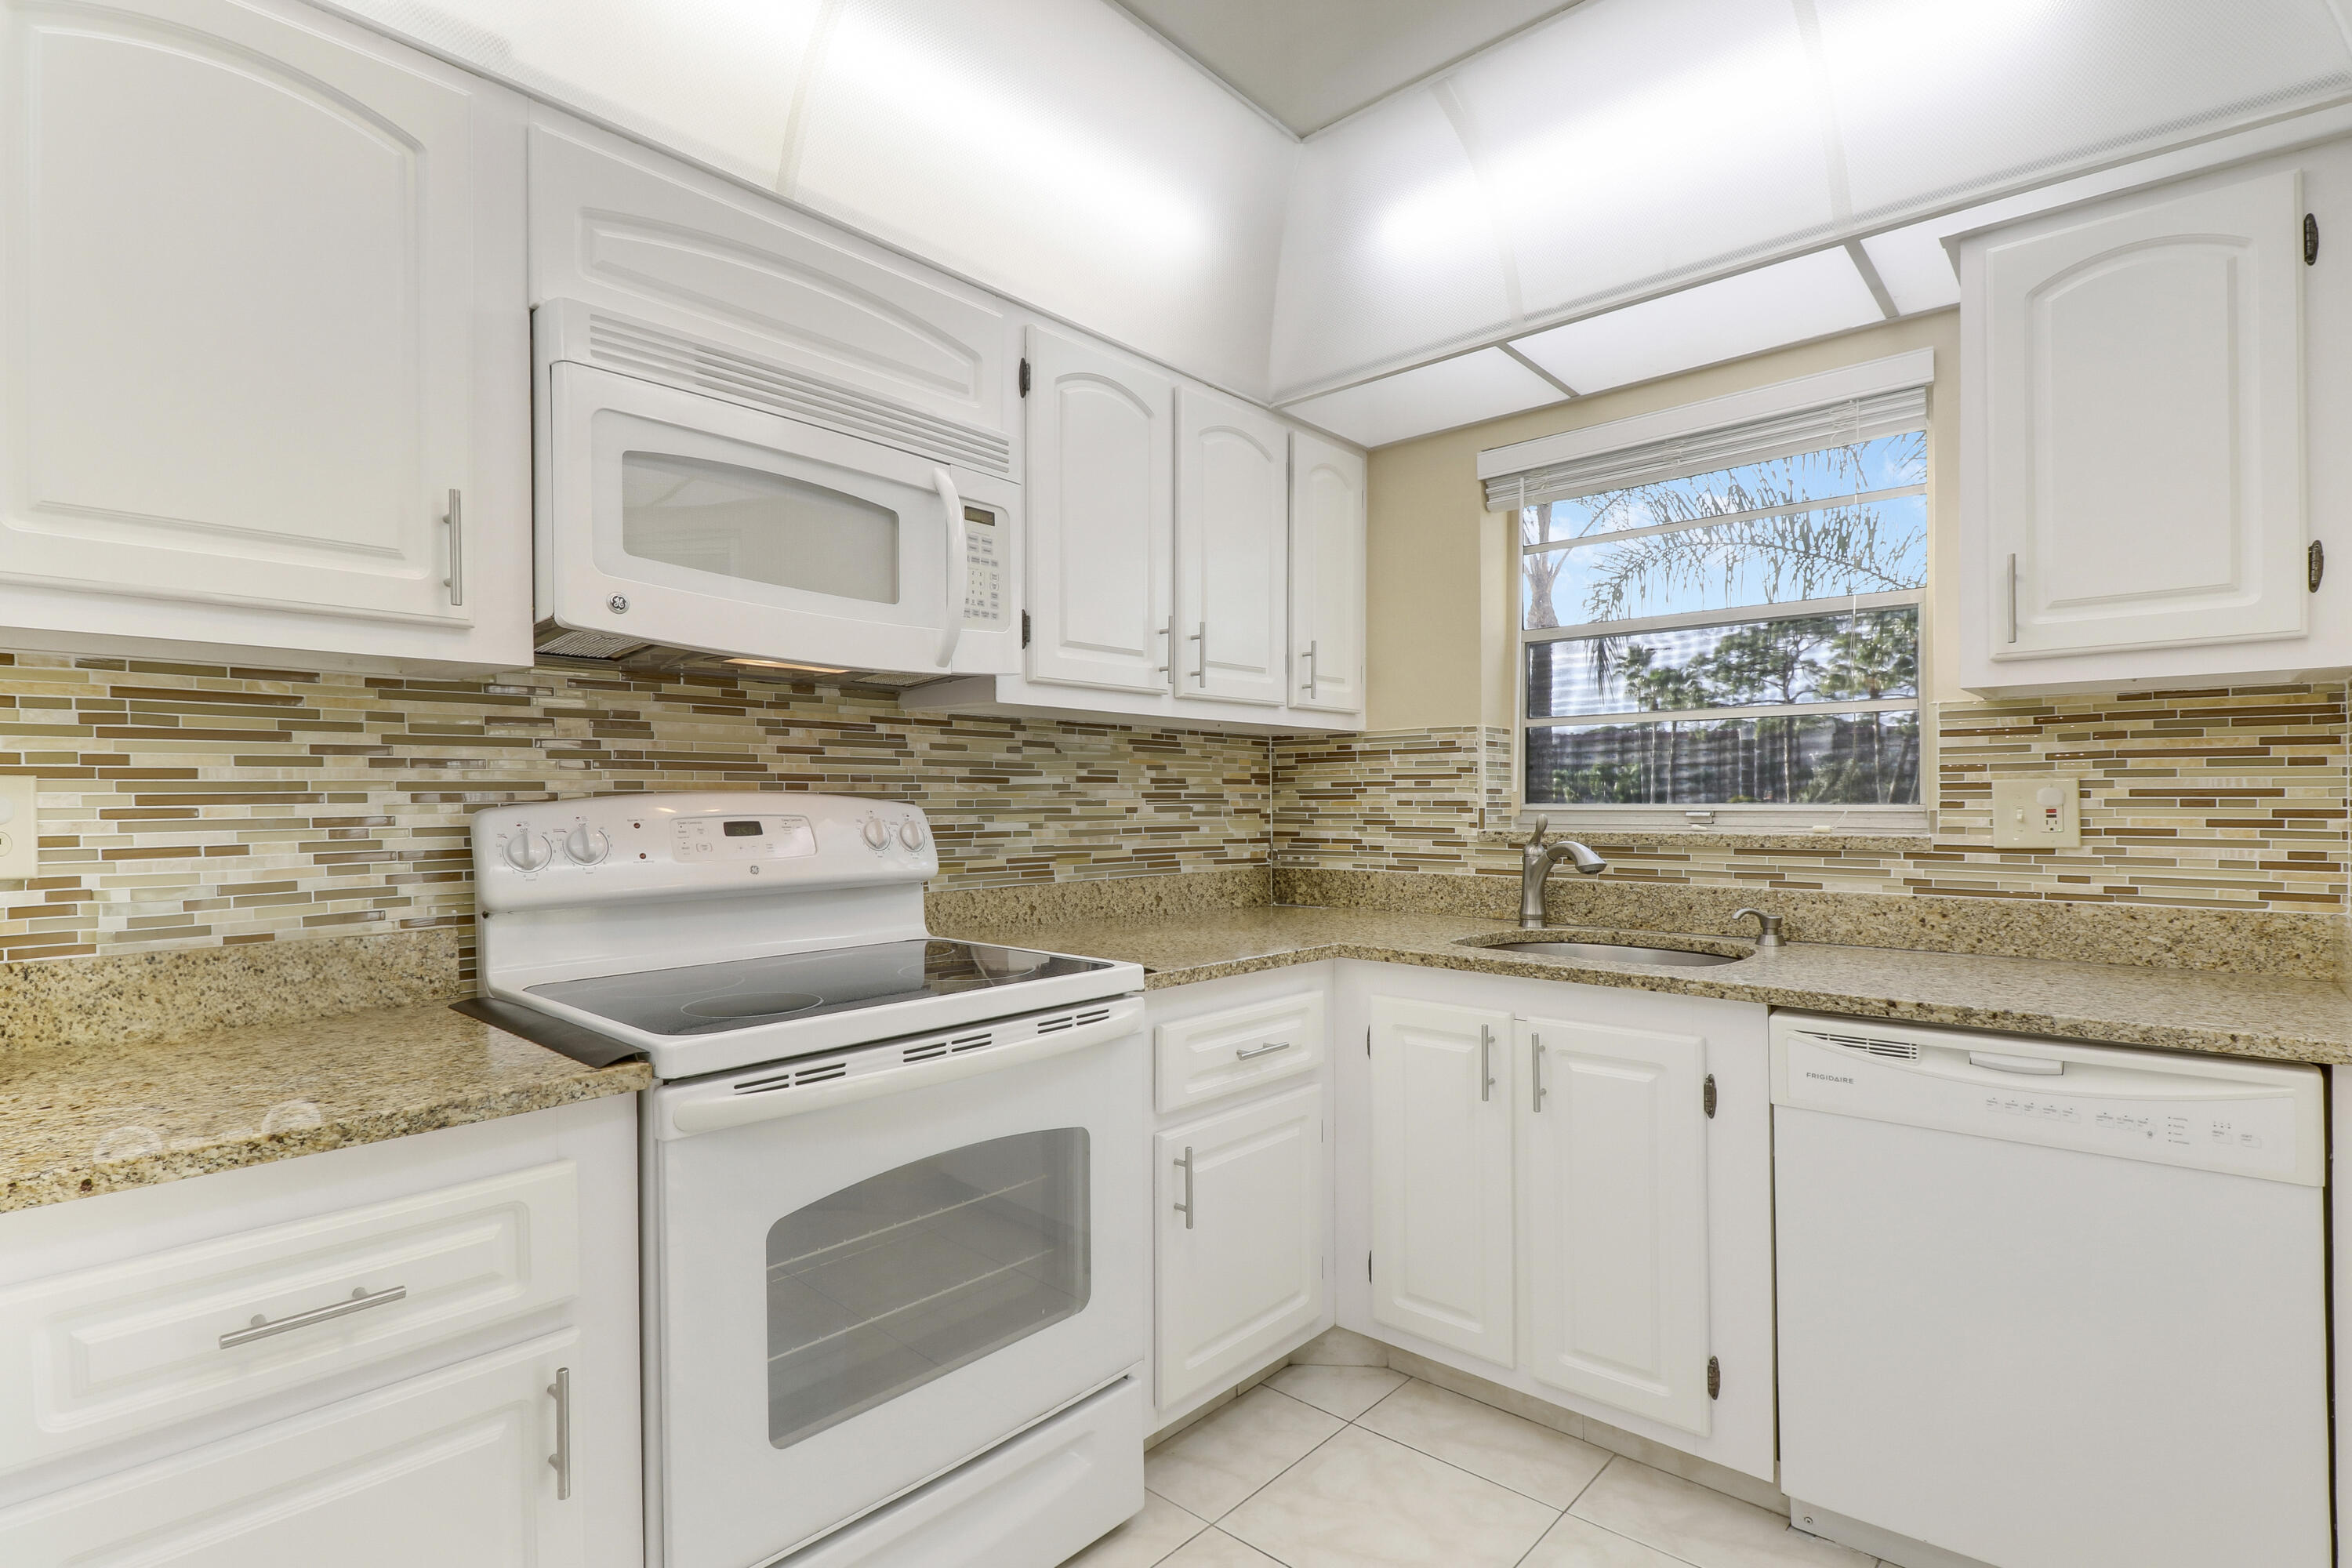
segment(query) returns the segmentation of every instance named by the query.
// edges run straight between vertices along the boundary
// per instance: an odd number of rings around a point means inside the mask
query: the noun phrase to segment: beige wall
[[[1370,458],[1368,567],[1368,728],[1373,731],[1511,722],[1513,636],[1511,537],[1507,515],[1485,512],[1475,463],[1481,449],[1620,419],[1922,347],[1937,351],[1937,380],[1931,395],[1929,428],[1931,586],[1926,629],[1927,690],[1938,700],[1961,696],[1953,679],[1955,519],[1957,504],[1958,314],[1948,310],[1376,449]]]

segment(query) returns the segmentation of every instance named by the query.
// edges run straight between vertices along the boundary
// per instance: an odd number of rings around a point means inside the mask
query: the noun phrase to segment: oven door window
[[[874,501],[791,476],[676,454],[634,450],[622,453],[622,549],[629,555],[689,570],[845,599],[886,605],[899,602],[899,516]]]
[[[902,1165],[833,1194],[775,1222],[766,1237],[769,1440],[783,1448],[1079,1312],[1090,1292],[1087,1131],[1061,1128],[991,1140]]]

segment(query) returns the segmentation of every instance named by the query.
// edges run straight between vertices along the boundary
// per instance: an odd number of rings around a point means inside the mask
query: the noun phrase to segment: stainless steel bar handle
[[[1491,1101],[1491,1092],[1496,1084],[1491,1067],[1491,1050],[1493,1043],[1493,1031],[1490,1026],[1482,1026],[1480,1068],[1482,1084],[1481,1103]]]
[[[1158,636],[1168,639],[1168,661],[1155,666],[1155,673],[1170,673],[1172,669],[1173,652],[1172,646],[1174,618],[1171,616],[1160,629]]]
[[[1194,1227],[1193,1200],[1193,1146],[1186,1146],[1181,1157],[1172,1163],[1184,1172],[1184,1197],[1182,1202],[1172,1206],[1174,1210],[1185,1215],[1185,1228],[1189,1231]]]
[[[1531,1110],[1540,1113],[1547,1092],[1543,1085],[1543,1050],[1539,1035],[1530,1034],[1532,1080],[1533,1085]]]
[[[464,531],[461,490],[454,488],[447,492],[447,508],[445,520],[448,529],[448,575],[444,579],[452,607],[462,606],[464,602]]]
[[[355,1288],[348,1300],[274,1321],[257,1313],[247,1327],[220,1335],[219,1348],[227,1349],[405,1299],[405,1286],[396,1286],[371,1294],[362,1288]]]
[[[556,1409],[556,1448],[547,1462],[556,1471],[558,1501],[569,1500],[572,1489],[571,1437],[571,1393],[569,1367],[558,1367],[554,1381],[545,1391],[554,1399]]]
[[[1268,1042],[1255,1047],[1235,1047],[1237,1060],[1246,1060],[1290,1048],[1292,1041]]]
[[[1319,640],[1310,640],[1309,647],[1303,656],[1307,662],[1307,679],[1305,683],[1307,692],[1311,700],[1318,695],[1319,668],[1318,657]]]
[[[1187,639],[1200,645],[1198,662],[1194,678],[1197,685],[1205,686],[1206,656],[1205,644],[1205,621],[1196,623],[1197,628]]]
[[[2006,575],[2007,614],[2006,627],[2006,641],[2011,645],[2018,641],[2018,556],[2014,552],[2007,556]]]

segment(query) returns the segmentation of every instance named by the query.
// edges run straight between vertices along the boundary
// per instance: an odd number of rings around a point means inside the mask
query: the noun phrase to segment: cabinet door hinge
[[[1373,1253],[1368,1250],[1367,1257],[1367,1279],[1370,1283],[1373,1278]]]
[[[2316,592],[2320,587],[2325,573],[2325,555],[2323,542],[2314,540],[2308,544],[2306,554],[2307,591]]]
[[[1718,1399],[1721,1386],[1721,1371],[1718,1358],[1710,1356],[1707,1363],[1706,1375],[1707,1394],[1711,1400]]]
[[[1018,383],[1019,395],[1024,398],[1029,395],[1032,388],[1032,372],[1031,362],[1024,357],[1019,362]]]
[[[1702,1103],[1705,1115],[1709,1119],[1716,1118],[1718,1100],[1717,1081],[1713,1074],[1708,1074],[1704,1079],[1702,1089]]]
[[[2319,248],[2319,226],[2315,214],[2305,213],[2303,222],[2303,255],[2306,265],[2315,265]]]
[[[1024,609],[1021,614],[1021,646],[1025,648],[1030,646],[1032,639],[1032,625],[1031,613]]]
[[[1368,1058],[1371,1054],[1371,1031],[1369,1026],[1366,1033],[1366,1047]]]

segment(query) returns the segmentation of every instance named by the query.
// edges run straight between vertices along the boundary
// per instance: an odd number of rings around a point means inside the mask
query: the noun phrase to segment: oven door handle
[[[1144,1010],[1140,999],[1129,998],[1112,1004],[1108,1018],[1014,1043],[814,1084],[741,1094],[717,1088],[668,1108],[660,1134],[677,1137],[719,1131],[830,1109],[870,1098],[930,1086],[1075,1052],[1138,1032]]]
[[[943,668],[950,668],[964,628],[966,600],[969,589],[968,539],[962,504],[949,470],[942,467],[932,469],[932,482],[945,510],[945,582],[942,633],[937,662]]]

